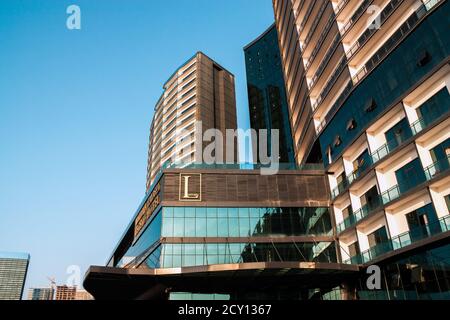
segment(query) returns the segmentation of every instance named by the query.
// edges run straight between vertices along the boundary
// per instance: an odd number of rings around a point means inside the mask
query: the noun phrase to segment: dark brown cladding
[[[165,170],[162,181],[162,206],[199,206],[222,207],[328,207],[330,202],[326,178],[322,171],[281,171],[276,175],[261,175],[259,170],[184,170]],[[180,195],[183,191],[180,181],[181,175],[196,175],[201,174],[201,201],[180,201]],[[192,188],[198,191],[198,187],[194,184]]]

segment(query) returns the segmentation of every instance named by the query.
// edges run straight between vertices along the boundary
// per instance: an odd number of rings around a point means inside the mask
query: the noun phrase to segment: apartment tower
[[[214,61],[202,53],[198,52],[174,72],[163,86],[164,91],[156,105],[150,131],[150,138],[148,156],[147,191],[162,167],[175,163],[187,165],[196,162],[202,162],[202,159],[195,159],[196,152],[201,152],[210,142],[197,141],[199,130],[205,131],[212,128],[219,129],[225,137],[226,129],[237,129],[234,76]],[[232,157],[236,163],[237,157],[237,146],[234,147]],[[224,161],[226,156],[225,149],[225,141],[223,141],[223,149]],[[201,121],[202,127],[196,126],[196,121]],[[220,139],[220,136],[213,139]]]
[[[396,290],[399,299],[449,298],[448,276],[450,221],[450,118],[450,38],[447,33],[450,20],[450,4],[445,0],[323,0],[319,1],[297,0],[273,0],[275,16],[288,99],[290,122],[293,135],[297,162],[302,164],[321,157],[328,175],[332,211],[336,225],[338,255],[342,263],[366,266],[376,263],[383,267],[383,291],[367,293],[359,283],[360,298],[393,298],[389,290]]]

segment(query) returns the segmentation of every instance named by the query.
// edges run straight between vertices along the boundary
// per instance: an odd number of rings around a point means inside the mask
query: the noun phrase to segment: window
[[[395,172],[396,177],[398,186],[401,193],[405,192],[415,187],[420,184],[426,180],[425,174],[419,158],[417,158],[412,161]]]
[[[360,249],[358,241],[356,241],[350,245],[349,246],[348,248],[350,257],[352,257],[356,256],[360,254]]]
[[[357,159],[353,161],[353,166],[354,172],[358,171],[361,172],[368,167],[369,163],[368,159],[369,155],[368,151],[366,148]]]
[[[356,120],[352,118],[352,120],[351,118],[347,124],[347,130],[350,131],[351,131],[355,129],[357,125]]]
[[[338,187],[344,188],[345,186],[346,180],[346,176],[344,171],[343,173],[342,173],[338,176],[336,180],[337,180],[337,183]]]
[[[401,144],[401,143],[413,135],[407,119],[403,118],[402,120],[389,130],[385,132],[385,136],[388,146],[389,151],[393,150],[395,148]]]
[[[368,236],[369,247],[372,248],[380,244],[384,243],[388,241],[388,237],[386,229],[386,227],[382,227],[370,234]]]
[[[434,208],[432,203],[425,206],[407,214],[406,217],[410,233],[411,240],[413,241],[421,239],[430,235],[441,231],[439,224],[437,223],[438,219]]]
[[[342,210],[343,217],[344,219],[348,218],[348,217],[353,215],[353,211],[351,205],[349,205],[349,206]]]
[[[377,186],[373,186],[372,188],[367,191],[364,195],[360,197],[361,207],[366,207],[370,210],[375,208],[379,206],[380,204],[380,198],[378,193]]]
[[[430,151],[431,156],[433,160],[433,162],[436,162],[442,159],[444,159],[450,156],[450,138],[449,138],[435,147]]]
[[[370,98],[366,104],[364,109],[366,113],[369,113],[375,110],[377,105],[376,104],[375,100],[372,97],[371,100]]]
[[[447,195],[443,198],[445,198],[445,203],[446,201],[447,208],[450,214],[450,194],[448,195]]]

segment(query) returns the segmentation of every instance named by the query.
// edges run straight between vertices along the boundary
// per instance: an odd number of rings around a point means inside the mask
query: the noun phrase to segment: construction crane
[[[51,288],[55,290],[56,288],[56,281],[55,277],[48,277],[47,275],[47,279],[50,281],[51,287]]]

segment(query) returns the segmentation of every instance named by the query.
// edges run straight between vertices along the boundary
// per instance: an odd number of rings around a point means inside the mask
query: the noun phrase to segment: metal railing
[[[326,9],[326,8],[329,3],[328,1],[323,1],[322,5],[319,10],[313,23],[311,26],[309,31],[303,43],[302,48],[303,49],[308,45],[313,35],[314,31],[316,31],[316,28],[321,19],[323,14]]]
[[[345,34],[350,28],[366,11],[369,6],[373,1],[374,0],[364,0],[352,16],[342,28],[340,31],[341,31],[341,34]]]
[[[310,87],[309,86],[310,90],[316,83],[318,79],[321,75],[322,73],[328,65],[329,61],[333,55],[336,50],[337,47],[340,42],[341,38],[339,32],[335,37],[332,43],[328,49],[323,59],[311,80]]]
[[[379,62],[383,60],[391,50],[401,42],[409,33],[423,18],[431,10],[438,4],[444,0],[428,0],[395,32],[390,38],[373,56],[358,72],[352,79],[352,87],[345,89],[339,98],[340,103],[336,103],[327,114],[325,118],[316,129],[317,136],[321,133],[335,113],[351,92],[351,88],[363,79],[365,75],[372,71],[377,66]],[[414,125],[420,130],[421,123],[419,122]]]
[[[373,26],[369,26],[353,45],[346,53],[346,54],[349,59],[355,54],[358,49],[366,43],[371,36],[377,32],[379,28]],[[380,26],[385,23],[390,16],[395,10],[405,0],[391,0],[382,11],[373,21],[380,21]]]
[[[446,171],[450,168],[450,156],[449,154],[446,158],[440,159],[431,165],[424,168],[426,179],[429,180],[433,179],[435,176]]]
[[[366,204],[356,211],[351,215],[344,219],[341,223],[337,225],[337,233],[340,233],[349,228],[353,226],[360,221],[366,217],[377,211],[381,206],[382,202],[381,204],[380,198],[379,198],[371,204]]]
[[[347,65],[347,59],[344,55],[340,61],[336,69],[334,70],[332,75],[328,80],[326,84],[322,90],[319,96],[315,102],[312,106],[312,107],[313,113],[323,101],[323,99],[327,96],[337,79],[340,75],[341,73]]]
[[[435,5],[443,0],[429,0],[407,19],[405,23],[399,28],[373,56],[353,77],[352,79],[355,84],[362,80],[365,75],[374,69],[378,64],[382,60],[387,56],[389,52],[403,40],[406,36],[421,20]],[[349,52],[353,49],[351,49],[346,53],[350,60]],[[376,31],[376,29],[372,29],[370,30]]]
[[[389,240],[390,241],[380,243],[367,250],[344,261],[345,264],[365,264],[386,253],[406,247],[418,241],[446,232],[450,231],[450,215],[447,215],[434,222],[429,223],[422,226],[416,227],[406,232],[396,236]]]

